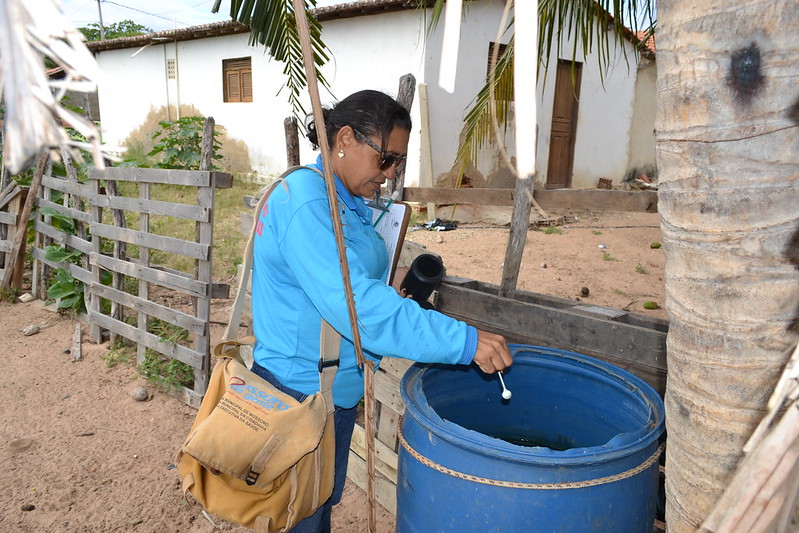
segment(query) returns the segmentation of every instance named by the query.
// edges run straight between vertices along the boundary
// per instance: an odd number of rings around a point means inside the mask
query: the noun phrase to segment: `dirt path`
[[[104,533],[112,531],[159,533],[169,532],[210,533],[215,530],[242,533],[249,530],[216,519],[217,530],[201,514],[199,508],[183,504],[173,459],[192,422],[194,410],[147,384],[130,364],[122,362],[110,368],[108,346],[83,343],[83,359],[75,363],[69,351],[76,322],[34,303],[0,304],[0,326],[4,367],[0,375],[0,461],[0,532],[65,532]],[[664,310],[644,311],[642,302],[650,300],[663,305],[663,251],[650,248],[650,243],[660,240],[658,215],[622,213],[577,213],[578,221],[556,233],[530,231],[519,280],[519,288],[569,298],[582,298],[591,303],[666,318]],[[407,237],[442,255],[449,273],[498,284],[508,229],[464,226],[452,232],[413,231]],[[366,498],[362,491],[349,484],[343,502],[334,509],[333,531],[366,531]],[[214,302],[213,320],[224,322],[228,316],[230,300]],[[378,532],[393,532],[393,517],[382,509],[378,516]],[[136,402],[129,393],[138,385],[146,385],[153,396],[149,401]],[[32,323],[43,327],[37,335],[24,336],[21,330]],[[217,339],[223,326],[215,325],[211,337]],[[581,287],[589,287],[589,297],[580,295]]]

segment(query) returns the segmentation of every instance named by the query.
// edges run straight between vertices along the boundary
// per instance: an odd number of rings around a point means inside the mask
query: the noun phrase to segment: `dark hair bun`
[[[314,149],[318,149],[319,147],[318,132],[316,128],[316,124],[312,113],[306,116],[305,122],[306,132],[307,132],[306,136],[312,144]],[[329,121],[331,110],[327,108],[322,108],[324,123],[329,126]]]

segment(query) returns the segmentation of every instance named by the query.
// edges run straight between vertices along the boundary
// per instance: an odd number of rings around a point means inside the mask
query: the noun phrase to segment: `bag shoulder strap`
[[[242,272],[228,324],[223,335],[223,340],[228,341],[232,339],[239,324],[246,297],[247,288],[250,282],[253,260],[254,239],[260,212],[268,198],[278,185],[291,173],[301,168],[306,168],[321,174],[318,169],[306,166],[293,166],[282,173],[261,197],[255,209],[252,228],[246,245],[242,268]],[[332,413],[334,409],[332,389],[339,363],[339,356],[341,336],[326,320],[322,319],[320,335],[320,358],[319,362],[320,382],[320,388],[326,403],[328,414]]]

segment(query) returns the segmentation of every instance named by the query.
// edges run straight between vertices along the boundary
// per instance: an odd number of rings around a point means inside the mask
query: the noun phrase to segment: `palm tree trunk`
[[[782,0],[709,0],[699,3],[659,0],[658,5],[658,114],[656,127],[658,140],[659,198],[666,263],[666,305],[671,319],[668,341],[668,378],[666,396],[668,444],[666,460],[667,524],[671,533],[696,530],[731,478],[745,442],[765,412],[766,404],[789,354],[787,350],[799,337],[799,31],[799,4]]]

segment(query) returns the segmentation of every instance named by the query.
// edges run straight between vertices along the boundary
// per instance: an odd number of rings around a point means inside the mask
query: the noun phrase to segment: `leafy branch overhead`
[[[250,27],[251,31],[249,41],[249,45],[260,44],[266,47],[273,58],[284,63],[283,71],[287,78],[285,85],[289,92],[289,100],[296,115],[302,120],[307,113],[301,101],[301,95],[308,83],[304,68],[301,42],[299,35],[292,0],[231,0],[229,13],[232,18]],[[308,14],[311,45],[313,49],[314,64],[318,81],[331,94],[329,84],[319,70],[329,59],[329,50],[321,38],[321,25],[316,18]],[[216,0],[211,12],[218,12],[223,0]],[[315,7],[316,0],[304,0],[307,12],[309,7]]]

